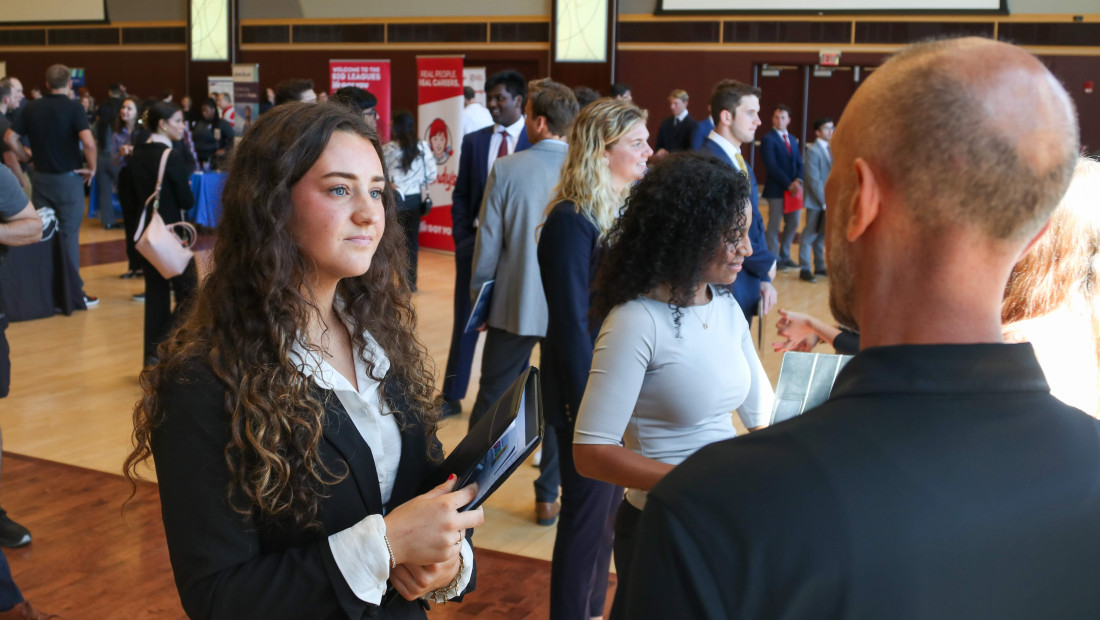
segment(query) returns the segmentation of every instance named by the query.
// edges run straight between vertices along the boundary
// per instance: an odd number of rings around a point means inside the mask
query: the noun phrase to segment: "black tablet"
[[[539,373],[536,367],[530,367],[521,374],[500,399],[491,406],[484,416],[447,457],[439,470],[442,477],[434,484],[440,484],[452,473],[458,477],[457,490],[474,482],[478,483],[478,492],[473,501],[461,510],[476,509],[532,454],[542,440],[543,432],[543,415]]]

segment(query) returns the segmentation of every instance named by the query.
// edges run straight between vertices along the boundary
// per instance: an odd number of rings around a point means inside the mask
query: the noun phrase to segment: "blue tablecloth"
[[[97,176],[93,180],[89,190],[88,213],[88,218],[97,218],[99,211],[99,199],[97,186],[99,177]],[[115,214],[121,217],[121,208],[117,192],[112,191],[111,196]]]
[[[193,173],[190,179],[191,187],[195,200],[194,220],[197,224],[211,228],[216,227],[221,215],[222,207],[220,198],[222,189],[226,178],[226,173],[215,172]]]

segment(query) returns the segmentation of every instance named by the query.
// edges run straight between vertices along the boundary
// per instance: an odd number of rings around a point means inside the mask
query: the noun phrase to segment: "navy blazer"
[[[791,144],[791,150],[788,154],[787,147],[778,131],[772,130],[763,136],[761,143],[761,150],[765,166],[766,178],[763,194],[764,198],[782,198],[784,193],[795,179],[801,179],[803,175],[803,160],[797,139],[788,132],[788,137]]]
[[[401,431],[401,457],[389,504],[383,504],[372,453],[333,392],[313,387],[312,393],[324,406],[323,435],[317,450],[326,469],[345,478],[325,487],[318,516],[320,528],[302,528],[287,516],[266,520],[236,512],[227,501],[227,485],[231,476],[223,456],[230,434],[224,387],[207,367],[197,364],[160,394],[164,420],[154,428],[151,442],[159,484],[163,518],[172,568],[182,605],[190,618],[265,618],[358,619],[368,617],[395,619],[427,617],[421,601],[407,601],[390,589],[379,607],[357,599],[335,562],[326,536],[350,527],[371,514],[384,514],[426,490],[438,473],[438,464],[428,461],[426,439],[420,422],[409,418]],[[385,393],[393,412],[407,409],[403,394],[390,382]],[[472,591],[475,582],[472,578],[466,592]]]
[[[573,424],[585,389],[592,362],[595,340],[601,324],[590,325],[588,317],[591,299],[591,287],[602,255],[598,228],[576,211],[573,201],[561,201],[554,207],[540,231],[537,253],[540,273],[548,307],[548,326],[541,347],[541,373],[546,423],[557,428]]]
[[[749,231],[749,238],[754,254],[745,258],[742,271],[730,288],[735,298],[748,318],[754,314],[761,297],[760,288],[761,282],[771,282],[768,272],[777,259],[768,251],[765,240],[765,228],[759,208],[758,186],[751,167],[746,163],[750,185],[750,199],[752,207],[752,221]],[[719,144],[709,139],[704,141],[701,151],[712,153],[729,165],[737,169],[736,165],[728,156]]]
[[[711,131],[713,131],[715,126],[712,117],[708,115],[702,120],[698,122],[695,131],[692,136],[691,149],[696,150],[700,149],[706,141]]]
[[[452,234],[456,247],[456,252],[459,248],[472,252],[476,237],[474,222],[480,210],[489,172],[488,161],[490,143],[496,123],[464,136],[462,143],[456,184],[453,191],[451,212],[452,220]],[[515,153],[531,146],[526,133],[526,127],[520,131]]]

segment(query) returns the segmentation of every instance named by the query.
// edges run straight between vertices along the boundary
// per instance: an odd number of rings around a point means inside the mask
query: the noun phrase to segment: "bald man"
[[[846,108],[832,142],[835,163],[825,189],[830,212],[826,227],[831,308],[839,323],[861,329],[863,350],[839,373],[830,400],[793,421],[702,449],[664,478],[652,491],[640,522],[628,587],[627,618],[770,618],[1011,619],[1099,617],[1100,606],[1100,422],[1052,397],[1030,345],[1002,343],[999,305],[1011,268],[1045,226],[1071,177],[1078,145],[1077,119],[1064,89],[1036,58],[1016,47],[985,39],[958,39],[910,46],[889,60],[862,85]]]

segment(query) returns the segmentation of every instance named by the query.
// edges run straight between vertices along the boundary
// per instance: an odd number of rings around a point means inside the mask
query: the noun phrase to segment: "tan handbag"
[[[155,190],[146,201],[141,221],[134,237],[137,250],[166,280],[181,275],[195,256],[191,247],[197,239],[197,231],[191,223],[181,222],[166,225],[159,213],[159,201],[165,169],[172,148],[166,148],[163,153],[160,163]]]

